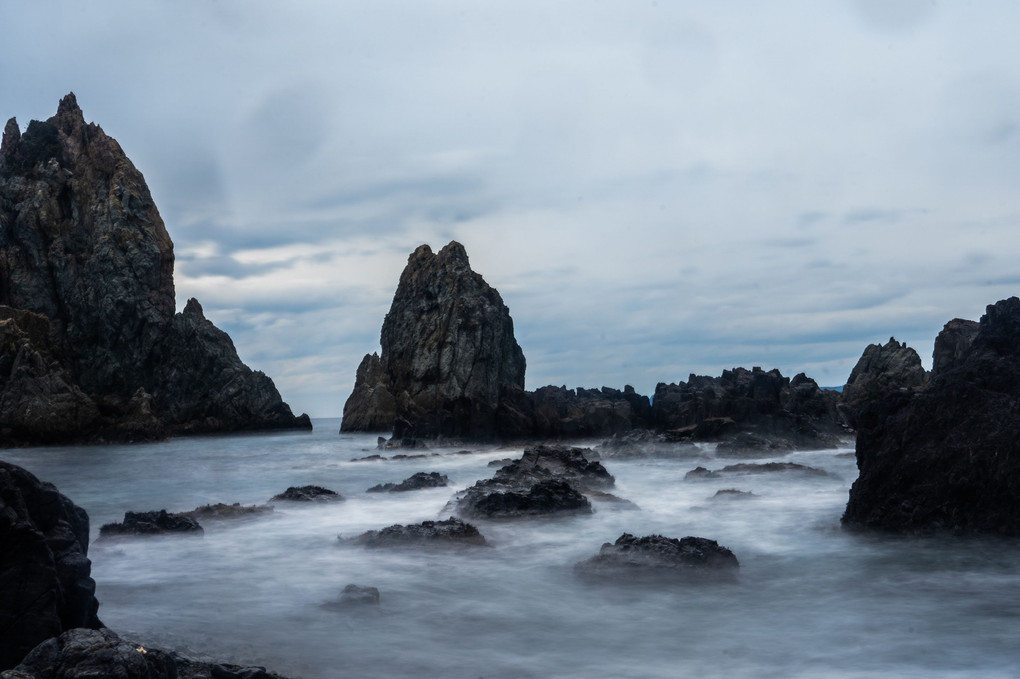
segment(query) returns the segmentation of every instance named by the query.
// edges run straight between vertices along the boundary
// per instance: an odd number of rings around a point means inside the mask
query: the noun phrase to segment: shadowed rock
[[[1020,399],[1020,299],[1013,297],[988,306],[972,339],[967,340],[973,327],[965,322],[951,321],[942,332],[947,336],[936,342],[941,357],[926,386],[910,391],[891,391],[867,401],[860,410],[856,451],[859,475],[852,487],[843,520],[846,525],[909,532],[942,531],[1020,536],[1020,414],[1016,405]]]
[[[872,344],[867,347],[851,372],[840,398],[839,410],[850,426],[856,428],[860,409],[870,400],[892,391],[914,389],[923,385],[927,381],[928,376],[917,353],[905,344],[892,338],[884,345]]]
[[[143,512],[126,512],[123,522],[105,524],[100,529],[100,537],[108,537],[130,535],[144,536],[188,533],[195,534],[201,534],[205,532],[197,520],[185,513],[168,513],[164,508],[163,510]]]
[[[273,512],[274,508],[270,505],[256,505],[244,506],[239,503],[228,505],[224,503],[217,503],[202,506],[190,511],[181,514],[195,520],[211,521],[226,520],[251,517]]]
[[[270,502],[281,501],[304,502],[326,502],[343,501],[345,498],[337,492],[322,487],[311,485],[299,487],[289,487],[282,493],[272,497]]]
[[[405,492],[427,488],[440,487],[444,487],[448,485],[449,479],[446,475],[442,475],[437,472],[418,472],[398,484],[389,483],[379,484],[368,489],[365,491],[370,493],[383,492]]]
[[[15,310],[0,313],[0,394],[2,445],[161,438],[169,433],[278,428],[311,428],[307,417],[295,418],[268,377],[242,364],[229,338],[204,318],[198,302],[190,301],[182,314],[175,314],[173,245],[142,176],[115,141],[96,124],[87,124],[73,94],[62,98],[56,115],[44,122],[33,121],[22,135],[13,119],[6,126],[0,153],[0,304]],[[36,317],[44,317],[50,325],[44,329]]]
[[[716,471],[712,471],[700,466],[690,471],[685,475],[685,479],[709,479],[720,478],[726,475],[740,475],[778,473],[792,472],[815,476],[828,476],[827,472],[821,469],[795,463],[785,462],[770,462],[768,463],[743,463],[726,466]]]
[[[731,575],[740,567],[735,555],[728,549],[719,545],[716,541],[699,537],[669,538],[658,535],[638,537],[625,533],[613,543],[605,543],[596,556],[575,565],[575,571],[582,575],[617,579],[625,583],[634,579],[687,578],[698,575],[720,574]]]
[[[376,547],[464,545],[481,546],[488,544],[476,527],[453,517],[442,521],[425,521],[419,524],[405,525],[397,524],[378,530],[367,531],[351,542],[369,547]]]
[[[36,645],[71,628],[98,628],[102,625],[97,616],[99,603],[94,596],[95,583],[91,577],[91,563],[88,558],[89,522],[87,514],[56,489],[20,467],[0,461],[0,641],[0,671],[13,667]]]

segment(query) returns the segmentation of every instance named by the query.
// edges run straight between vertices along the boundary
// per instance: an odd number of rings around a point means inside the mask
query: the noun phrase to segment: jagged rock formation
[[[463,545],[476,546],[484,546],[488,543],[476,527],[457,518],[451,517],[441,521],[425,521],[419,524],[407,525],[395,524],[379,530],[370,530],[353,539],[353,543],[369,547],[385,547],[430,546],[437,547]]]
[[[1014,536],[1020,535],[1020,363],[1020,299],[1013,297],[988,306],[974,334],[968,322],[950,321],[936,342],[938,360],[927,383],[912,390],[893,390],[869,399],[858,412],[856,455],[860,476],[852,486],[843,520],[846,525],[912,532],[935,531],[991,533]]]
[[[204,530],[195,518],[185,513],[169,513],[164,509],[144,512],[126,512],[123,521],[105,524],[100,529],[100,537],[107,537],[131,535],[140,536],[178,534],[203,534]]]
[[[0,640],[0,671],[13,667],[36,645],[71,628],[98,628],[102,625],[97,616],[99,604],[94,595],[95,583],[90,576],[92,564],[88,558],[89,522],[87,514],[56,489],[20,467],[0,461]]]
[[[754,432],[758,438],[743,441],[745,446],[757,445],[766,449],[774,447],[776,439],[780,439],[791,447],[827,447],[836,445],[842,430],[836,408],[838,393],[821,389],[814,380],[800,373],[791,380],[776,370],[765,371],[757,367],[750,370],[743,368],[725,370],[719,378],[691,375],[686,383],[657,385],[653,399],[652,420],[657,427],[668,431],[677,438],[716,439],[735,435],[740,432]]]
[[[872,344],[867,347],[853,369],[844,387],[838,408],[850,426],[857,428],[857,413],[863,405],[876,397],[891,391],[913,389],[922,385],[927,381],[928,376],[916,351],[891,337],[886,345]]]
[[[434,254],[427,244],[419,247],[410,256],[381,331],[382,356],[366,356],[358,370],[358,380],[354,392],[345,405],[341,431],[392,430],[396,438],[455,436],[490,439],[497,430],[496,420],[504,387],[524,387],[525,358],[513,335],[513,322],[498,292],[471,269],[463,246],[454,241]]]
[[[14,118],[7,122],[0,151],[0,304],[10,308],[0,314],[0,349],[0,434],[5,445],[92,440],[100,438],[158,438],[168,433],[222,431],[242,429],[311,427],[307,418],[295,418],[269,378],[242,365],[229,338],[205,319],[198,301],[191,300],[182,314],[174,314],[173,245],[142,176],[115,141],[94,124],[87,124],[73,94],[62,98],[56,115],[45,122],[32,121],[23,136]],[[53,404],[45,409],[33,406],[39,400]]]

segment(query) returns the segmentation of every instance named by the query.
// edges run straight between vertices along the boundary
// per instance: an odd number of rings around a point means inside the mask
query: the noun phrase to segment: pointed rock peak
[[[3,132],[2,143],[0,143],[0,156],[7,156],[12,154],[21,136],[19,127],[16,118],[12,117],[7,122]]]
[[[73,130],[81,128],[85,126],[85,122],[82,110],[78,105],[75,95],[71,92],[61,99],[55,117],[49,121],[55,124],[66,134],[70,134]]]
[[[203,308],[196,298],[190,298],[185,307],[183,313],[186,315],[196,315],[203,319],[204,317]]]
[[[439,256],[451,259],[468,261],[468,257],[465,249],[463,245],[456,241],[452,241],[440,250]]]
[[[68,115],[74,115],[83,118],[83,114],[77,102],[74,92],[70,92],[60,100],[57,112],[57,116]]]

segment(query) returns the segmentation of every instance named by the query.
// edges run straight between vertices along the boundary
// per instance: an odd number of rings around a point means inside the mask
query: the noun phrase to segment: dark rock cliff
[[[950,321],[936,342],[936,366],[926,384],[912,389],[899,389],[881,394],[866,402],[859,412],[856,451],[860,476],[851,489],[843,520],[846,525],[912,532],[937,531],[990,533],[1020,536],[1020,299],[1013,297],[988,306],[976,329],[967,321]]]
[[[435,254],[426,244],[411,253],[381,331],[381,357],[366,356],[359,370],[355,390],[345,405],[341,431],[392,430],[396,437],[464,436],[474,438],[491,438],[495,432],[502,391],[507,388],[523,389],[526,361],[514,337],[512,319],[498,292],[471,269],[463,245],[453,241]]]
[[[877,397],[892,391],[914,389],[924,384],[929,378],[916,351],[891,337],[885,345],[873,344],[868,346],[853,369],[844,387],[839,405],[839,411],[851,427],[857,427],[858,412],[867,403]]]
[[[91,564],[88,558],[89,520],[85,511],[75,505],[51,484],[43,482],[22,468],[0,461],[0,640],[0,671],[13,667],[36,645],[69,629],[83,627],[95,629],[101,627],[97,614],[98,602],[94,596],[95,583],[90,576]]]
[[[151,438],[174,432],[310,426],[306,418],[295,418],[268,378],[242,365],[228,337],[203,318],[197,302],[175,316],[173,245],[142,176],[117,143],[95,124],[87,124],[73,94],[62,98],[56,115],[45,122],[33,121],[22,135],[14,118],[7,122],[0,151],[0,304],[45,318],[49,324],[48,331],[23,327],[24,315],[5,313],[4,354],[0,362],[0,429],[5,445],[86,440],[98,437]],[[31,399],[47,393],[60,394],[50,416],[33,409],[32,421],[25,421],[23,396]],[[41,429],[51,433],[44,440],[32,433]],[[71,412],[73,425],[64,418]]]

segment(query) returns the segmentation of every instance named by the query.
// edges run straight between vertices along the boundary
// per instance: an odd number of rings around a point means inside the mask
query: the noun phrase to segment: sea
[[[543,678],[550,677],[1020,677],[1020,541],[986,538],[890,536],[844,530],[839,521],[857,472],[852,447],[796,452],[773,458],[721,458],[711,444],[682,446],[636,457],[602,456],[602,463],[617,480],[612,493],[630,502],[594,501],[594,514],[514,521],[474,521],[490,546],[447,549],[370,549],[345,541],[369,530],[448,517],[452,495],[495,472],[494,461],[521,456],[524,447],[454,445],[421,451],[378,451],[374,435],[338,435],[339,420],[319,419],[311,433],[278,433],[182,438],[149,444],[2,450],[0,457],[30,470],[84,508],[91,518],[90,555],[102,622],[126,639],[203,659],[262,666],[289,677]],[[589,580],[577,576],[574,566],[623,534],[708,537],[731,549],[741,563],[733,581],[642,582]],[[261,504],[290,486],[311,485],[334,489],[347,499],[336,503],[275,503],[273,512],[245,519],[205,522],[203,536],[98,539],[101,524],[122,520],[126,511],[186,511],[211,502]],[[826,475],[792,472],[729,475],[718,479],[684,479],[691,469],[771,460],[794,462],[826,471]],[[374,484],[400,481],[422,470],[448,475],[451,486],[400,493],[365,493]],[[330,606],[348,583],[379,588],[379,605],[348,608]],[[714,497],[722,489],[746,490],[747,496]],[[599,441],[574,442],[599,450]],[[391,459],[401,452],[426,457]],[[378,453],[390,459],[357,460]]]

